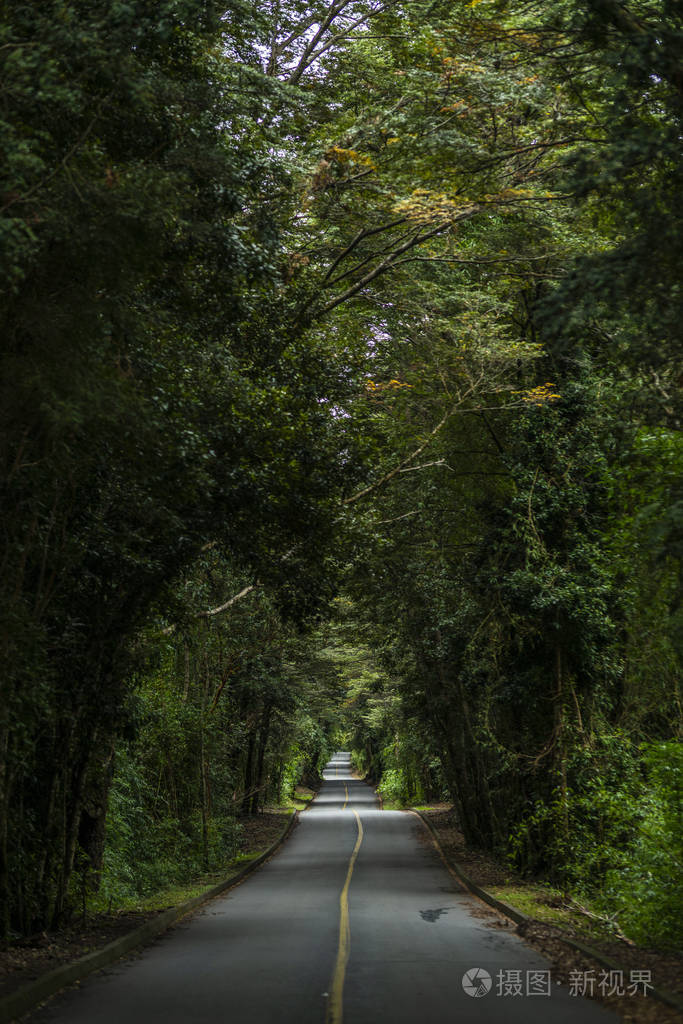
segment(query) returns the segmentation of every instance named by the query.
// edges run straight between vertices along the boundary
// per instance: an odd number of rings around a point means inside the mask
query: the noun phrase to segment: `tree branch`
[[[561,256],[561,253],[549,253],[537,257],[517,256],[508,256],[496,258],[476,259],[464,259],[457,257],[444,256],[440,257],[416,256],[410,256],[396,262],[397,265],[413,262],[449,263],[463,265],[477,265],[520,263],[538,262]]]
[[[460,399],[456,404],[449,409],[421,445],[400,462],[397,466],[374,483],[342,501],[342,505],[346,506],[350,505],[378,489],[404,470],[408,465],[424,451],[449,420],[461,403]]]
[[[406,221],[407,217],[401,217],[387,224],[371,229],[361,229],[354,238],[342,251],[335,259],[328,270],[323,280],[325,283],[329,279],[340,262],[355,249],[360,242],[368,238],[397,226]]]
[[[334,21],[343,10],[351,4],[352,0],[339,0],[329,8],[327,16],[323,20],[318,30],[313,36],[305,48],[302,56],[297,66],[289,77],[289,82],[295,84],[299,81],[305,71],[317,55],[315,52],[315,48]]]
[[[404,519],[418,515],[422,513],[423,509],[418,509],[390,519],[381,520],[375,525],[386,525],[394,523]]]
[[[443,466],[451,471],[451,467],[446,464],[445,459],[440,459],[413,467],[408,467],[400,470],[401,473],[406,473],[419,471],[428,468],[436,466]]]
[[[333,22],[350,4],[352,0],[339,0],[338,3],[332,5],[318,30],[307,45],[299,62],[289,77],[289,83],[297,84],[306,70],[321,56],[336,44],[345,39],[357,28],[395,4],[398,0],[390,0],[386,3],[379,4],[377,8],[368,12],[352,21],[344,28],[334,34],[332,38],[322,45],[318,47],[326,31],[331,27]]]
[[[214,608],[195,613],[192,618],[209,618],[221,613],[249,594],[262,585],[258,582],[244,588],[238,593],[222,604]],[[177,630],[175,624],[161,630],[161,635],[171,635]]]
[[[402,245],[360,279],[321,308],[318,315],[322,316],[361,291],[365,286],[398,263],[397,257],[434,237],[448,229],[454,223],[468,219],[476,214],[481,209],[478,205],[462,212],[457,216],[439,224],[431,230],[426,232],[419,230],[414,234]]]

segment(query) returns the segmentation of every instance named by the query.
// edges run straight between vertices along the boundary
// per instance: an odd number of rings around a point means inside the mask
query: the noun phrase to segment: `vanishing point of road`
[[[548,975],[551,966],[509,929],[491,926],[491,917],[478,915],[479,901],[461,889],[439,859],[418,818],[410,813],[379,810],[373,789],[351,776],[349,755],[340,751],[326,766],[322,788],[281,850],[242,884],[205,905],[135,957],[121,962],[55,998],[32,1020],[53,1024],[383,1024],[613,1024],[618,1019],[595,1003],[571,995]],[[498,994],[497,979],[519,978],[525,992],[521,996]]]

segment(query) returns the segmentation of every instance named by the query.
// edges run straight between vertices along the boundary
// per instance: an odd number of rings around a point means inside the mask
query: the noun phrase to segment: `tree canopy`
[[[0,775],[0,889],[4,933],[28,933],[68,918],[79,883],[114,896],[132,886],[128,864],[145,863],[147,883],[224,858],[244,815],[316,771],[337,739],[347,736],[362,766],[404,800],[421,793],[452,798],[467,839],[568,885],[602,885],[617,903],[638,888],[655,857],[667,879],[678,856],[671,809],[680,790],[681,474],[679,337],[681,316],[681,10],[669,0],[546,2],[387,0],[245,3],[55,0],[36,6],[7,0],[0,25],[0,249],[0,456],[2,483]],[[660,894],[640,899],[642,934],[656,934]],[[145,846],[134,823],[154,822]]]

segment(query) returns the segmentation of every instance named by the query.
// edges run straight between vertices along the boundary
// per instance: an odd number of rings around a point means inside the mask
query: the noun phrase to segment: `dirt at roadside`
[[[138,927],[161,912],[164,907],[151,911],[125,911],[93,915],[84,920],[81,916],[59,931],[43,932],[0,951],[0,998],[6,996],[55,968],[73,961],[104,946]],[[241,821],[243,829],[240,841],[240,853],[248,853],[266,849],[276,841],[285,827],[286,819],[282,814],[265,812]],[[212,883],[207,881],[206,889],[210,888]]]
[[[568,946],[559,939],[561,935],[587,942],[586,937],[571,928],[536,922],[525,925],[515,925],[484,903],[479,903],[475,913],[493,928],[505,927],[514,928],[526,941],[551,961],[553,981],[568,985],[571,972],[581,971],[588,979],[594,971],[594,998],[632,1024],[681,1024],[683,1016],[679,1011],[660,1002],[651,996],[602,996],[598,986],[604,966]],[[512,885],[516,888],[524,887],[524,881],[515,877],[509,869],[484,852],[468,847],[458,825],[453,809],[448,805],[437,805],[423,812],[436,832],[445,855],[457,864],[470,879],[484,889],[495,886]],[[683,997],[683,956],[644,948],[618,940],[602,940],[591,937],[589,945],[623,967],[626,988],[632,971],[651,971],[652,982],[656,987]]]

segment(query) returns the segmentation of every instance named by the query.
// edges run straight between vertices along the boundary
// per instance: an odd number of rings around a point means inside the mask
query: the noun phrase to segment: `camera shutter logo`
[[[490,990],[492,986],[492,981],[491,976],[485,969],[474,967],[465,972],[463,976],[462,983],[464,991],[470,996],[475,997],[481,997],[486,995]]]

